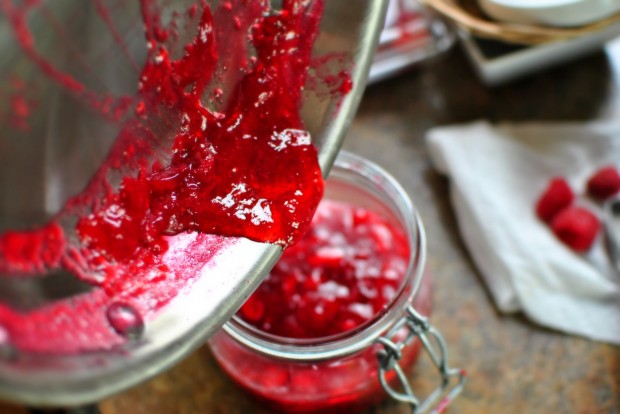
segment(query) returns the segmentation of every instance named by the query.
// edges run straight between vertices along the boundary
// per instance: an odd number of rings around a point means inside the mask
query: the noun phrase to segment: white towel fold
[[[522,311],[532,320],[547,327],[597,340],[620,344],[620,275],[610,267],[602,242],[602,231],[590,252],[584,256],[576,254],[557,239],[546,224],[540,221],[535,213],[535,203],[552,176],[564,176],[577,194],[578,202],[597,210],[598,206],[584,196],[586,179],[599,167],[609,164],[620,165],[620,123],[581,123],[502,125],[494,126],[482,121],[464,125],[438,127],[429,131],[427,141],[431,158],[437,170],[449,177],[451,184],[451,199],[462,237],[490,290],[499,309],[504,312]]]

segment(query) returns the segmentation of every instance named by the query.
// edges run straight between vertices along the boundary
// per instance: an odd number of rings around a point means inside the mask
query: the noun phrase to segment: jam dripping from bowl
[[[62,70],[39,51],[28,23],[29,15],[45,7],[41,2],[27,2],[19,8],[10,1],[0,2],[0,11],[5,15],[22,50],[39,72],[93,111],[121,126],[107,157],[82,192],[70,198],[51,220],[37,229],[9,230],[0,235],[0,273],[11,279],[37,278],[61,269],[94,287],[88,292],[22,312],[0,302],[0,322],[12,346],[24,351],[47,353],[70,353],[111,348],[139,335],[145,323],[197,279],[207,264],[238,237],[289,247],[302,236],[321,197],[323,185],[316,150],[299,113],[323,7],[323,1],[284,0],[281,10],[272,10],[266,1],[222,1],[214,10],[198,1],[164,22],[164,11],[155,0],[139,1],[146,46],[144,62],[137,75],[136,94],[115,96],[90,89],[82,80]],[[351,89],[347,74],[328,90],[341,95]],[[114,27],[101,1],[95,2],[97,12],[109,28]],[[129,50],[115,31],[123,53]]]

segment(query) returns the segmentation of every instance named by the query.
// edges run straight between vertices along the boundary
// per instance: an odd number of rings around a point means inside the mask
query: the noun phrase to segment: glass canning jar
[[[437,403],[439,408],[444,407],[460,392],[465,380],[464,370],[448,368],[446,346],[440,334],[428,322],[427,317],[431,310],[431,280],[425,265],[426,246],[423,226],[416,210],[404,190],[387,172],[367,160],[346,152],[341,151],[326,183],[325,198],[371,210],[403,229],[408,239],[410,256],[406,273],[388,306],[361,326],[339,334],[321,338],[301,339],[273,335],[260,330],[235,316],[208,341],[214,356],[225,372],[248,393],[274,410],[297,413],[318,412],[355,412],[379,401],[388,395],[411,406],[414,411],[424,411]],[[423,347],[427,350],[441,377],[440,386],[422,402],[415,395],[407,382],[406,371],[414,365]]]

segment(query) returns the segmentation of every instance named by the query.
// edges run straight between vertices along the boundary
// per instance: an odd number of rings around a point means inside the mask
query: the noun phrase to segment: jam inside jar
[[[384,347],[376,341],[403,317],[407,307],[412,306],[419,314],[427,316],[431,310],[431,281],[424,269],[425,244],[422,225],[411,202],[399,184],[379,167],[355,155],[341,151],[326,183],[325,195],[308,233],[298,245],[289,248],[267,278],[236,315],[208,341],[215,358],[226,373],[248,393],[272,409],[282,412],[356,412],[387,397],[380,381],[380,365],[377,355]],[[400,350],[399,365],[405,369],[412,367],[422,348],[420,341],[416,338]],[[395,371],[388,371],[383,377],[393,388],[398,380]],[[392,337],[402,341],[408,334],[403,327]]]

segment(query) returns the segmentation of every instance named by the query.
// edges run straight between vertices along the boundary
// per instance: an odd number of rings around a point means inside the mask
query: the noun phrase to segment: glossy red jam
[[[370,210],[335,201],[325,200],[319,205],[309,230],[301,241],[287,250],[267,278],[243,306],[239,313],[242,319],[266,333],[292,338],[319,338],[339,334],[358,327],[382,312],[393,298],[406,273],[409,256],[409,249],[406,235],[386,219]]]
[[[333,339],[337,341],[364,333],[380,315],[395,305],[394,299],[406,280],[410,256],[409,240],[402,229],[374,211],[337,201],[324,200],[320,204],[309,231],[299,243],[286,251],[269,276],[240,310],[239,315],[242,320],[261,331],[260,338],[278,344],[290,345],[301,339],[306,346],[317,346]],[[240,343],[222,330],[209,341],[214,355],[224,370],[252,396],[276,411],[299,413],[355,413],[387,396],[380,386],[377,358],[378,345],[372,345],[354,354],[327,360],[300,361],[269,356]],[[417,310],[428,315],[431,307],[430,280],[425,276],[413,304]],[[401,364],[404,368],[411,367],[419,355],[420,343],[416,341],[404,348]],[[395,383],[393,371],[387,375],[388,382]]]
[[[288,247],[302,236],[322,195],[323,185],[316,150],[299,114],[324,1],[285,0],[278,11],[262,0],[231,0],[216,2],[212,10],[205,2],[195,1],[186,9],[169,13],[166,2],[140,0],[140,11],[144,28],[145,62],[131,60],[136,70],[136,94],[118,97],[88,88],[88,76],[63,69],[41,53],[37,38],[29,26],[31,14],[46,13],[40,1],[27,1],[22,6],[10,1],[0,2],[0,9],[23,51],[40,75],[97,113],[119,124],[118,134],[107,157],[84,191],[70,199],[46,226],[26,231],[11,231],[0,234],[0,277],[40,277],[60,269],[94,286],[91,292],[22,313],[0,302],[0,327],[7,331],[13,346],[27,351],[65,353],[104,349],[123,343],[127,329],[118,329],[112,321],[118,309],[140,323],[147,321],[181,291],[190,287],[213,256],[239,236]],[[120,53],[130,53],[103,2],[95,2],[95,15],[110,31]],[[28,119],[28,108],[16,101],[15,109],[22,121]],[[351,87],[346,88],[334,89],[339,94]]]

